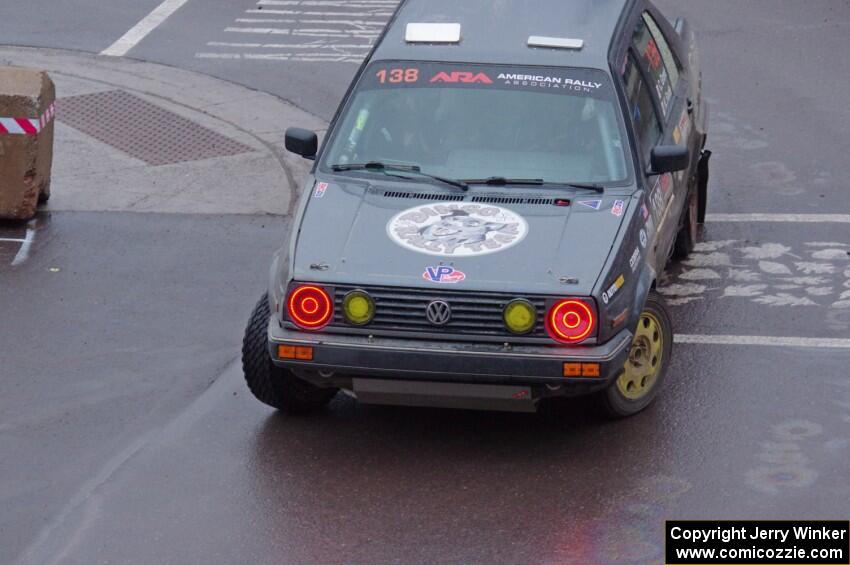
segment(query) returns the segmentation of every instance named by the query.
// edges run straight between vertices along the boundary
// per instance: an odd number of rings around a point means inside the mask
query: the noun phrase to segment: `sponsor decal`
[[[597,211],[600,210],[603,200],[591,200],[589,201],[578,201],[577,204],[583,206],[590,208]]]
[[[323,198],[328,188],[328,183],[324,182],[318,182],[315,188],[314,194],[314,198]]]
[[[665,194],[669,192],[671,187],[672,177],[669,173],[661,176],[660,185],[661,189]]]
[[[647,59],[652,70],[658,70],[662,63],[662,57],[656,43],[653,39],[650,39],[645,49],[644,54]]]
[[[673,131],[672,136],[675,144],[680,144],[682,138],[680,130],[678,126],[676,126]]]
[[[650,215],[649,209],[647,208],[646,203],[642,203],[641,206],[641,211],[644,221],[646,221],[649,219]]]
[[[631,257],[629,262],[632,272],[635,272],[638,266],[641,257],[640,248],[636,247]]]
[[[453,203],[422,205],[408,209],[398,214],[389,221],[386,228],[389,236],[395,243],[410,250],[431,255],[459,257],[477,256],[503,251],[521,242],[528,234],[528,225],[524,218],[515,212],[497,206],[477,204]]]
[[[639,234],[640,244],[642,248],[646,248],[648,241],[647,233],[645,229],[641,229]]]
[[[477,73],[460,71],[454,71],[450,72],[440,72],[429,81],[432,83],[453,83],[476,84],[493,84],[492,80],[489,76],[482,72]]]
[[[608,289],[607,291],[603,292],[602,298],[604,303],[608,304],[611,299],[615,296],[625,283],[625,277],[621,274]]]
[[[428,266],[423,274],[423,278],[431,282],[442,284],[458,284],[466,279],[465,273],[448,266]]]
[[[625,209],[625,202],[622,200],[615,200],[611,212],[615,217],[621,217]]]
[[[660,187],[660,182],[661,181],[657,182],[650,195],[650,200],[653,210],[656,215],[660,215],[664,208],[664,195]]]
[[[678,128],[680,131],[682,137],[686,142],[690,134],[691,122],[687,109],[683,111],[678,124]]]
[[[571,78],[515,73],[500,73],[497,78],[509,85],[536,86],[552,88],[561,88],[571,90],[580,90],[590,92],[600,89],[603,85],[602,83],[571,79]]]
[[[662,113],[667,116],[669,109],[670,102],[672,101],[673,91],[669,84],[668,74],[666,68],[663,68],[656,82],[656,89],[662,108]]]

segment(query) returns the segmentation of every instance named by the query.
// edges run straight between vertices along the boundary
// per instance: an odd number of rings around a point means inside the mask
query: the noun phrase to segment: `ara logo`
[[[462,83],[473,84],[477,83],[484,84],[493,84],[493,81],[483,72],[476,73],[459,71],[454,71],[449,73],[445,72],[441,72],[434,76],[430,81],[432,83]]]
[[[455,284],[464,281],[466,277],[465,273],[448,266],[439,266],[435,267],[429,266],[423,274],[423,278],[431,282],[442,284]]]
[[[591,200],[589,201],[578,201],[577,204],[583,206],[590,208],[597,211],[600,210],[603,200]]]

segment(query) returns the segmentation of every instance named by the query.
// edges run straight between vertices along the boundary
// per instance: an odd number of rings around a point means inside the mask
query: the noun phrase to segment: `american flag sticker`
[[[613,215],[619,217],[623,214],[625,207],[625,202],[621,200],[615,200],[611,211]]]
[[[328,187],[328,183],[322,182],[318,182],[315,188],[314,194],[314,198],[322,198],[324,195]]]

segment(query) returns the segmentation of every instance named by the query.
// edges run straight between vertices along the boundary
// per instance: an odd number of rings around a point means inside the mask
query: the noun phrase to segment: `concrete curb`
[[[47,210],[123,211],[140,212],[219,214],[288,214],[301,181],[311,164],[283,150],[284,130],[293,125],[325,133],[326,122],[274,96],[202,74],[153,63],[60,50],[34,48],[0,47],[0,64],[22,65],[47,70],[57,85],[57,98],[108,90],[124,90],[255,149],[252,153],[153,167],[61,123],[61,106],[56,131],[56,151],[53,178],[53,196]]]

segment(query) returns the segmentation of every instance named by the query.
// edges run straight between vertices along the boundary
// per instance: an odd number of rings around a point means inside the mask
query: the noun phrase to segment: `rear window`
[[[375,62],[366,69],[333,132],[321,165],[325,171],[334,165],[359,164],[376,161],[419,166],[423,172],[462,180],[487,178],[495,176],[516,179],[539,179],[553,183],[621,183],[629,178],[622,123],[611,82],[605,72],[583,69],[465,65],[401,62]]]

